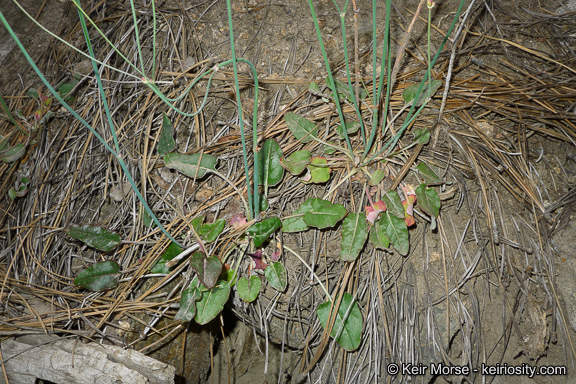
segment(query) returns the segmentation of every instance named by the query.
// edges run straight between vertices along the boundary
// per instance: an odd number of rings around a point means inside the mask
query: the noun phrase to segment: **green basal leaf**
[[[396,191],[390,191],[381,198],[385,203],[388,211],[397,217],[404,219],[405,215],[404,214],[404,208],[401,201],[400,197]]]
[[[272,217],[263,220],[258,223],[256,223],[247,230],[248,234],[253,237],[254,245],[257,248],[261,247],[266,240],[283,225],[278,217]]]
[[[9,136],[7,137],[3,137],[5,136],[0,135],[0,151],[1,151],[5,150],[8,146]]]
[[[358,131],[360,127],[360,123],[358,122],[346,122],[345,124],[348,135],[354,134],[354,133]],[[344,139],[344,130],[342,126],[343,125],[340,125],[336,127],[336,131],[339,136],[343,139]]]
[[[144,207],[140,208],[140,212],[142,220],[143,225],[147,228],[152,227],[150,226],[154,227],[156,225],[153,221],[152,218],[144,208],[142,208]]]
[[[115,261],[106,261],[97,263],[81,271],[75,279],[73,283],[74,285],[94,291],[101,291],[114,288],[118,285],[118,279],[120,272],[120,267]]]
[[[218,219],[217,221],[211,224],[203,224],[199,232],[197,232],[203,239],[203,240],[207,242],[211,242],[215,241],[217,237],[221,234],[225,227],[226,223],[224,219]]]
[[[267,186],[275,186],[281,181],[284,171],[280,163],[280,160],[282,156],[282,152],[276,140],[268,139],[262,146],[262,148],[259,152],[258,161],[259,159],[260,182]]]
[[[27,95],[32,98],[38,100],[40,97],[39,93],[35,88],[31,88],[27,91]]]
[[[309,173],[310,178],[304,182],[319,183],[324,183],[328,181],[330,177],[331,169],[324,165],[328,164],[327,160],[322,157],[315,157],[311,159],[311,164],[307,166]]]
[[[296,138],[298,140],[302,143],[307,143],[311,141],[318,136],[318,127],[312,122],[292,112],[285,113],[284,119],[289,129]]]
[[[259,198],[260,212],[264,212],[268,210],[269,205],[268,201],[264,195],[265,194],[259,193]]]
[[[180,308],[175,316],[174,320],[178,321],[187,322],[192,320],[196,315],[196,303],[202,298],[202,293],[198,285],[197,279],[194,279],[188,288],[183,291],[180,300]]]
[[[26,151],[26,145],[21,143],[20,144],[16,144],[15,146],[3,151],[1,155],[0,154],[0,159],[6,163],[9,163],[14,162],[18,160],[22,157],[23,157]]]
[[[214,255],[209,257],[205,257],[201,252],[194,252],[190,259],[190,263],[191,267],[197,274],[198,278],[203,285],[208,288],[214,287],[222,270],[222,264],[220,260]]]
[[[260,291],[261,285],[261,280],[256,276],[252,276],[248,279],[245,277],[240,278],[237,283],[237,288],[238,294],[242,300],[247,301],[245,302],[250,302],[254,301],[257,297]]]
[[[430,133],[428,129],[415,129],[414,132],[414,139],[418,144],[422,144],[424,145],[428,143],[430,138]]]
[[[431,188],[426,188],[424,183],[417,187],[415,191],[416,193],[418,205],[427,213],[433,217],[437,218],[439,214],[441,203],[440,199],[435,189]]]
[[[158,152],[161,156],[173,151],[177,147],[174,139],[174,128],[172,124],[165,113],[163,113],[162,125],[159,139],[158,148]]]
[[[157,261],[153,267],[150,270],[151,273],[168,274],[172,270],[166,266],[166,263],[170,261],[180,254],[184,250],[179,246],[172,241],[162,255],[161,259]]]
[[[380,225],[383,227],[386,235],[396,250],[402,255],[407,255],[409,250],[409,236],[407,227],[404,219],[402,219],[390,213],[390,209],[381,213]]]
[[[51,120],[55,115],[52,111],[47,111],[44,115],[40,121],[41,124],[44,124]]]
[[[318,84],[315,82],[310,82],[308,87],[308,91],[314,95],[319,96],[323,96]]]
[[[385,176],[385,171],[382,169],[377,169],[372,175],[370,180],[369,183],[370,185],[375,186],[379,184],[383,179]]]
[[[338,150],[332,146],[328,145],[323,145],[322,148],[322,152],[327,155],[331,155],[335,153]],[[335,145],[333,144],[335,143],[330,142],[327,143]]]
[[[218,281],[218,284],[212,288],[202,292],[202,297],[200,301],[196,303],[196,312],[195,321],[201,325],[206,324],[216,317],[222,310],[229,297],[230,291],[230,286],[228,282],[224,281]]]
[[[429,82],[426,82],[422,88],[421,94],[418,98],[417,102],[415,103],[416,107],[420,106],[426,101],[430,99],[436,92],[442,84],[442,80],[433,80],[430,88],[429,86]],[[405,102],[408,103],[413,102],[416,98],[417,94],[420,84],[418,83],[410,86],[404,89],[402,96]]]
[[[164,156],[164,160],[166,167],[176,170],[192,178],[201,178],[208,172],[215,169],[217,158],[207,154],[194,154],[188,155],[176,153],[168,153]]]
[[[305,231],[309,228],[304,221],[304,214],[313,210],[311,199],[307,199],[291,216],[296,216],[285,219],[282,223],[282,231],[286,233]]]
[[[312,157],[310,152],[307,150],[302,150],[293,153],[287,157],[282,157],[280,160],[280,165],[283,167],[293,175],[295,176],[301,174],[309,163]]]
[[[67,102],[73,101],[73,97],[67,95],[74,89],[74,88],[78,83],[77,79],[72,79],[72,81],[62,84],[57,90],[61,97]]]
[[[312,209],[304,214],[304,221],[306,225],[316,227],[320,229],[332,227],[346,216],[347,212],[343,205],[339,204],[332,204],[331,202],[317,198],[309,198],[306,202],[312,205]]]
[[[353,351],[359,347],[361,341],[362,331],[362,316],[358,304],[349,293],[345,292],[337,312],[333,327],[330,334],[332,338],[336,338],[336,342],[343,348],[349,351]],[[317,313],[319,319],[323,327],[326,328],[332,303],[329,301],[318,306]]]
[[[11,200],[15,200],[17,198],[15,189],[13,188],[11,188],[8,192],[9,197]]]
[[[350,101],[353,100],[352,96],[352,92],[356,92],[351,90],[347,84],[337,79],[334,79],[336,84],[336,90],[338,94],[340,99],[344,97]],[[359,97],[361,101],[366,98],[368,94],[364,88],[359,88]],[[333,92],[334,88],[330,80],[330,78],[326,78],[326,84]]]
[[[416,167],[417,170],[420,176],[423,178],[427,185],[440,182],[441,180],[437,175],[426,163],[422,162],[420,162]]]
[[[341,253],[340,258],[344,261],[352,261],[357,258],[365,243],[368,236],[367,223],[366,215],[363,213],[350,213],[344,220],[342,226],[342,230]]]
[[[14,188],[9,188],[11,189],[7,192],[12,201],[19,197],[22,197],[26,195],[28,191],[28,187],[27,187],[30,181],[27,177],[23,177],[18,184],[18,191]]]
[[[89,246],[105,252],[109,252],[119,245],[121,241],[121,236],[114,232],[102,227],[89,225],[72,225],[68,228],[67,232],[72,238],[77,239]]]
[[[384,229],[381,225],[379,219],[372,228],[370,234],[370,240],[375,248],[383,250],[389,248],[390,244],[390,240],[388,238]]]
[[[198,216],[190,221],[190,223],[192,226],[195,232],[199,235],[202,227],[202,224],[205,218],[205,216]]]
[[[232,288],[236,283],[238,278],[238,274],[235,270],[231,269],[227,269],[229,270],[225,270],[221,273],[220,280],[227,281]]]
[[[285,267],[279,262],[273,262],[272,264],[266,267],[265,272],[265,276],[268,281],[273,288],[280,292],[284,292],[287,286],[287,275]]]

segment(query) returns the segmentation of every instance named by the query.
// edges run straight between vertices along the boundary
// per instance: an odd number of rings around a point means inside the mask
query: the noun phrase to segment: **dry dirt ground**
[[[443,118],[438,122],[443,86],[416,125],[434,129],[431,143],[423,148],[419,159],[432,165],[444,182],[437,188],[443,197],[440,221],[435,230],[423,216],[410,232],[411,247],[409,255],[367,249],[356,265],[350,285],[358,296],[364,321],[363,343],[356,351],[347,353],[331,342],[314,369],[304,376],[299,373],[317,352],[323,332],[314,310],[324,300],[312,277],[299,260],[284,252],[282,261],[288,270],[289,288],[283,295],[264,285],[258,302],[247,304],[233,294],[221,317],[204,327],[190,324],[173,333],[175,308],[159,303],[177,298],[184,284],[175,279],[145,302],[158,302],[158,308],[129,315],[114,312],[107,323],[130,322],[129,332],[114,331],[115,340],[175,366],[181,383],[419,382],[576,383],[575,349],[576,335],[576,223],[576,16],[574,2],[496,1],[474,2],[457,43],[449,42],[434,74],[445,83],[449,72],[452,78]],[[61,229],[74,222],[107,224],[134,242],[147,235],[151,242],[106,257],[121,260],[126,271],[136,267],[161,237],[135,219],[137,203],[115,163],[64,111],[54,106],[57,116],[40,133],[26,156],[14,166],[2,165],[0,261],[3,283],[26,297],[61,298],[77,309],[95,297],[69,284],[84,263],[94,262],[99,256],[67,238]],[[306,91],[310,81],[323,82],[326,75],[307,1],[277,2],[249,0],[232,4],[237,55],[255,64],[261,84],[259,111],[260,139],[275,138],[284,149],[293,144],[285,127],[274,123],[287,108],[311,115],[326,113],[327,104]],[[209,221],[230,218],[243,209],[237,197],[218,202],[221,180],[189,183],[159,165],[141,165],[158,130],[161,109],[150,109],[143,89],[120,78],[123,86],[110,85],[110,97],[134,173],[148,175],[148,193],[165,224],[181,220],[174,210],[186,215],[203,211]],[[159,3],[160,77],[169,82],[184,72],[194,73],[231,58],[225,1],[180,1]],[[242,180],[234,86],[229,76],[217,84],[201,117],[174,119],[178,152],[206,151],[219,156],[222,172]],[[49,38],[20,13],[9,0],[3,0],[0,9],[53,85],[76,71],[86,74],[85,60]],[[334,293],[345,267],[338,259],[341,239],[335,230],[283,235],[283,243],[299,252]],[[0,26],[0,92],[11,106],[33,112],[25,96],[29,87],[43,88],[5,31]],[[24,0],[22,4],[41,24],[81,48],[75,9],[70,2]],[[105,2],[83,4],[124,50],[136,56],[128,27],[129,2]],[[314,2],[328,57],[337,77],[343,77],[343,45],[338,14],[330,0]],[[331,186],[304,187],[296,178],[286,178],[269,196],[270,214],[289,216],[307,197],[320,196]],[[426,57],[426,22],[420,18],[414,26],[397,80],[398,89],[420,80]],[[358,1],[359,74],[369,79],[373,71],[370,56],[372,23],[370,2]],[[14,304],[6,290],[1,297],[2,338],[10,332],[44,328],[32,318],[16,324],[18,316],[30,315],[20,301]],[[394,375],[386,369],[392,364],[429,366],[440,363],[479,370],[466,375]],[[396,52],[419,1],[393,2],[392,52]],[[435,53],[459,3],[453,0],[437,2],[433,15],[432,47]],[[559,375],[482,375],[481,364],[496,367],[566,367]],[[358,179],[340,185],[334,198],[349,207],[359,207],[364,180]],[[80,89],[76,109],[95,119],[94,83],[90,78]],[[55,320],[61,335],[72,329],[90,330],[102,315],[95,312],[89,317]],[[24,175],[33,179],[27,196],[12,202],[5,191]],[[254,92],[247,66],[240,65],[246,114],[251,116]],[[196,109],[207,85],[201,83],[184,106]],[[124,300],[135,300],[154,284],[150,281],[134,287]],[[353,57],[353,11],[346,15],[349,54]],[[26,283],[66,292],[18,291]],[[152,317],[156,333],[142,341],[139,337]],[[383,183],[388,189],[409,152]],[[44,222],[28,234],[26,227],[42,214]],[[21,257],[20,242],[26,242],[27,255],[42,255],[42,259]],[[181,90],[187,81],[181,75],[171,91]],[[14,260],[26,259],[44,268],[30,268]],[[378,29],[384,24],[383,4],[379,4]],[[2,135],[12,129],[2,113]],[[148,17],[141,23],[142,36],[149,32]],[[410,172],[405,182],[415,183],[415,176]],[[345,175],[340,171],[333,173],[333,180]],[[456,52],[450,69],[450,51]]]

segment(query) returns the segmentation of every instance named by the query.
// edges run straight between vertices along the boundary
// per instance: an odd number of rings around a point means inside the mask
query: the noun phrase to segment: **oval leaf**
[[[81,271],[75,279],[73,283],[77,286],[95,291],[99,291],[111,289],[117,286],[120,272],[120,266],[114,261],[103,262],[97,263]]]
[[[404,218],[404,208],[401,201],[400,197],[396,191],[390,191],[381,198],[385,203],[388,210],[390,212],[394,215],[399,218]]]
[[[189,288],[185,289],[182,293],[180,300],[180,308],[174,318],[176,321],[180,321],[184,322],[191,321],[196,315],[196,302],[201,299],[202,293],[198,286],[196,278],[194,279]]]
[[[89,225],[72,225],[68,228],[67,232],[72,238],[77,239],[89,246],[105,252],[109,252],[120,244],[121,239],[119,234],[102,227]]]
[[[214,255],[206,258],[201,252],[194,252],[190,260],[191,267],[197,274],[198,278],[202,284],[208,288],[214,287],[222,270],[222,264],[218,257]]]
[[[172,124],[165,113],[163,113],[162,126],[160,135],[159,140],[158,148],[158,152],[160,155],[164,155],[174,150],[176,145],[174,138],[173,139],[174,133],[174,129]]]
[[[252,276],[248,279],[243,277],[238,280],[237,285],[237,290],[239,295],[241,299],[247,302],[251,302],[255,300],[259,293],[261,286],[261,280],[256,276]]]
[[[298,232],[306,230],[309,228],[304,219],[304,214],[313,210],[311,199],[307,199],[291,216],[296,216],[285,219],[282,223],[282,231],[287,233],[294,232]]]
[[[379,184],[382,181],[386,174],[384,170],[382,169],[377,169],[372,175],[370,180],[369,183],[370,185],[375,186]]]
[[[394,247],[399,253],[403,255],[407,255],[409,250],[409,239],[408,230],[404,219],[391,214],[389,209],[381,214],[381,218],[380,223],[384,230],[386,235]]]
[[[230,291],[230,286],[228,282],[224,281],[220,281],[212,288],[202,292],[202,299],[196,303],[196,312],[195,321],[201,325],[206,324],[216,317],[222,310],[229,297]]]
[[[362,316],[358,304],[349,293],[345,292],[343,296],[330,334],[332,338],[336,338],[336,342],[343,348],[349,351],[353,351],[360,345],[362,333]],[[318,306],[317,313],[319,319],[323,327],[326,328],[332,303],[329,301]]]
[[[261,246],[270,236],[272,234],[282,226],[280,219],[276,217],[272,217],[263,220],[260,222],[255,224],[247,230],[248,234],[253,237],[254,244],[256,248],[262,247]]]
[[[208,172],[215,169],[217,158],[207,154],[194,154],[188,155],[176,153],[169,153],[163,156],[166,167],[176,170],[192,178],[201,178]]]
[[[427,185],[440,182],[441,180],[437,175],[426,163],[422,162],[420,162],[416,167],[420,176],[423,178]]]
[[[414,132],[414,140],[419,144],[426,144],[429,142],[430,136],[430,131],[427,129],[416,129]]]
[[[417,94],[421,84],[415,84],[408,87],[404,89],[402,96],[405,102],[408,103],[413,102],[418,95],[418,99],[416,103],[416,107],[419,107],[424,101],[428,101],[436,92],[442,84],[442,80],[433,80],[431,87],[428,81],[422,86],[422,90],[420,94]]]
[[[418,205],[428,214],[437,218],[439,214],[441,202],[439,197],[435,189],[431,188],[426,188],[425,184],[423,183],[416,188],[416,193]]]
[[[309,173],[309,178],[306,178],[305,182],[318,183],[324,183],[329,180],[330,176],[331,169],[326,166],[322,166],[328,164],[327,160],[322,157],[315,157],[311,159],[311,164],[307,166]]]
[[[280,292],[284,292],[287,286],[287,275],[285,267],[279,262],[274,262],[265,269],[265,276],[268,281],[273,288]]]
[[[260,177],[260,181],[264,183],[265,187],[270,186],[274,186],[280,182],[283,176],[283,169],[280,163],[280,159],[282,156],[282,152],[277,142],[273,139],[269,139],[263,144],[258,156]]]
[[[289,129],[296,138],[298,140],[302,143],[307,143],[309,142],[318,136],[318,129],[316,125],[312,122],[292,112],[285,113],[284,119]]]
[[[217,237],[221,234],[226,224],[224,219],[218,219],[217,221],[211,224],[206,224],[202,225],[200,229],[197,233],[207,242],[211,242],[215,241]]]
[[[25,153],[26,149],[26,147],[24,144],[20,143],[4,151],[0,157],[3,162],[10,163],[16,161],[22,157]]]
[[[311,153],[307,150],[302,150],[293,153],[286,158],[282,157],[280,160],[280,165],[290,172],[291,174],[296,176],[303,172],[306,167],[310,162],[311,158]]]
[[[390,247],[390,241],[387,236],[379,221],[377,221],[371,230],[370,235],[370,240],[375,248],[384,250]]]
[[[161,259],[157,261],[155,265],[151,268],[150,272],[153,273],[166,274],[170,273],[171,269],[165,264],[180,254],[184,250],[180,246],[175,243],[171,242],[167,248],[162,255]]]
[[[358,131],[360,127],[360,123],[358,122],[347,122],[345,123],[347,134],[350,135]],[[344,131],[342,125],[340,125],[336,127],[336,132],[341,138],[345,138]]]
[[[195,232],[198,234],[200,233],[202,226],[202,224],[205,218],[204,216],[199,216],[192,219],[191,219],[190,223],[192,226]]]
[[[306,201],[311,205],[312,209],[304,214],[304,221],[306,225],[316,227],[320,229],[332,227],[346,216],[347,212],[343,205],[339,204],[332,204],[331,202],[317,198],[311,198]]]
[[[342,230],[341,253],[340,258],[344,261],[352,261],[357,258],[365,243],[368,236],[366,215],[363,213],[350,213],[344,220],[342,226]]]

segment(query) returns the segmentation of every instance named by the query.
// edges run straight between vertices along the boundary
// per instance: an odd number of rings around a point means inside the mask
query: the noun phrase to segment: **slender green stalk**
[[[172,241],[182,247],[166,230],[158,220],[147,204],[144,198],[136,187],[134,181],[129,171],[120,154],[108,145],[105,139],[89,124],[69,106],[56,90],[53,88],[32,59],[29,54],[16,35],[0,10],[0,20],[4,25],[8,32],[15,42],[20,50],[24,55],[31,66],[54,97],[60,102],[62,106],[66,108],[71,115],[92,132],[92,133],[102,144],[118,161],[121,167],[125,173],[128,180],[132,186],[136,195],[141,202],[148,213],[164,234]]]
[[[20,126],[15,120],[9,109],[2,96],[0,94],[0,104],[3,108],[12,124],[14,124],[18,130],[27,135],[29,134],[27,131],[23,130]]]
[[[152,13],[153,23],[152,34],[153,32],[152,43],[152,74],[151,74],[153,79],[155,79],[156,75],[156,34],[157,26],[155,4],[155,0],[151,0]]]
[[[431,17],[432,9],[435,5],[434,1],[430,0],[427,0],[428,15],[427,36],[427,57],[428,67],[427,71],[428,71],[427,75],[429,80],[428,89],[429,90],[433,89],[432,88],[431,66],[430,59],[430,52],[431,44],[430,40],[431,32]]]
[[[397,143],[400,138],[408,127],[411,125],[414,120],[420,113],[427,104],[427,100],[414,112],[416,108],[416,103],[412,103],[405,120],[397,134],[377,153],[371,156],[369,160],[363,162],[362,165],[365,165],[369,163],[376,157],[382,153],[385,149],[389,148],[389,149],[385,157],[388,156]],[[433,67],[448,40],[461,13],[465,0],[462,0],[451,24],[432,61],[429,61],[430,68]],[[431,74],[427,71],[419,86],[414,100],[418,100],[423,89]]]
[[[391,94],[391,66],[392,60],[390,56],[390,30],[391,0],[386,0],[386,15],[384,35],[381,58],[381,68],[377,91],[373,95],[374,104],[373,107],[373,118],[371,135],[364,152],[362,160],[364,160],[369,153],[374,143],[377,131],[379,116],[378,112],[382,93],[384,74],[386,73],[387,82],[384,109],[381,117],[383,122],[382,138],[385,134],[387,125],[386,122]],[[373,85],[375,88],[376,80],[376,70],[377,60],[376,49],[377,43],[376,20],[376,15],[377,11],[376,7],[377,1],[373,0]]]
[[[342,109],[337,91],[336,86],[332,73],[321,34],[320,29],[314,7],[312,3],[312,0],[308,0],[319,44],[327,72],[329,80],[333,87],[332,91],[334,100],[338,113],[340,120],[340,124],[342,125],[343,129],[342,129],[349,152],[352,157],[354,157],[354,153],[349,137],[345,128],[345,121]]]
[[[346,33],[345,20],[346,11],[348,2],[346,2],[345,7],[345,12],[340,13],[340,17],[342,33],[343,45],[344,59],[346,70],[347,79],[354,108],[359,120],[361,133],[362,138],[364,146],[366,146],[366,141],[365,128],[358,102],[352,84],[349,64]],[[343,123],[343,131],[347,131]],[[338,9],[339,13],[341,11]],[[335,2],[336,7],[338,8]]]
[[[250,179],[249,175],[248,158],[246,148],[246,143],[244,129],[243,113],[241,105],[241,99],[238,81],[238,71],[237,67],[235,47],[233,30],[231,6],[230,0],[226,0],[229,28],[229,32],[231,44],[232,66],[233,64],[234,79],[235,87],[238,109],[240,132],[243,154],[247,191],[250,209],[250,219],[254,218],[254,208],[253,199],[251,194]]]
[[[104,92],[104,88],[101,79],[99,71],[95,61],[91,60],[94,71],[99,91],[105,111],[105,115],[106,115],[116,151],[116,153],[120,154],[120,149],[118,140],[114,124],[106,96]],[[80,21],[89,53],[92,58],[95,57],[88,30],[82,13],[78,12]]]
[[[134,2],[133,0],[130,0],[130,3],[131,7],[134,26],[136,44],[142,71],[142,72],[146,77],[144,65],[144,60],[143,60],[139,34],[138,24]],[[154,75],[153,73],[152,76]]]
[[[238,82],[238,73],[232,19],[231,4],[230,0],[226,0],[231,47],[231,51],[234,76],[234,80],[239,117],[239,121],[241,140],[242,144],[247,188],[249,203],[251,210],[251,215],[250,219],[255,218],[259,213],[260,208],[258,191],[259,179],[259,167],[257,145],[257,113],[258,91],[258,86],[257,75],[254,66],[246,60],[243,61],[249,63],[253,71],[256,87],[254,104],[253,125],[253,132],[254,178],[254,194],[252,198],[251,192],[247,152],[246,147],[246,143],[244,129],[244,122],[239,83]]]

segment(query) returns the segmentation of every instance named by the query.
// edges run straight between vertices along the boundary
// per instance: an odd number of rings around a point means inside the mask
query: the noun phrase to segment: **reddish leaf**
[[[245,225],[246,225],[247,221],[244,215],[240,214],[235,214],[230,221],[230,226],[234,228],[235,229],[237,229]]]
[[[249,256],[251,256],[254,263],[253,269],[265,270],[267,266],[267,265],[263,257],[263,252],[261,251],[257,251],[254,253],[248,253]]]
[[[365,206],[366,210],[367,219],[372,225],[378,217],[380,213],[386,210],[386,206],[384,202],[383,201],[379,201],[369,206]]]

